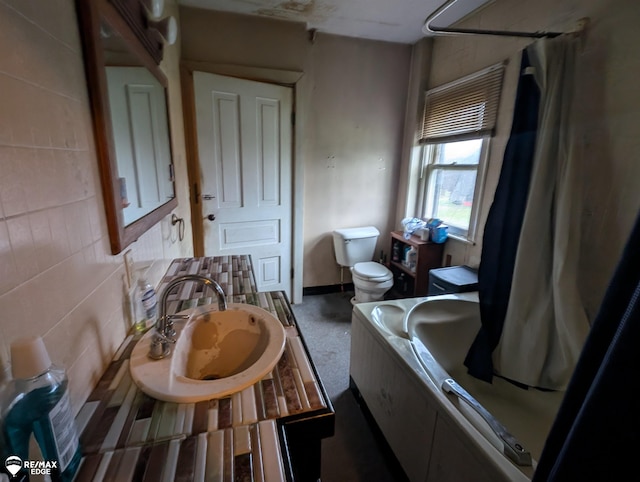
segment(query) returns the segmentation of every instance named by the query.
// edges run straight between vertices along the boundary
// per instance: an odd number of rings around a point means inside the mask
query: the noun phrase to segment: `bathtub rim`
[[[516,465],[502,453],[502,447],[498,448],[462,413],[433,377],[425,368],[414,350],[414,344],[408,339],[390,333],[369,318],[374,307],[381,304],[398,304],[406,309],[405,315],[418,304],[433,299],[445,298],[472,301],[474,294],[461,293],[427,297],[411,298],[363,303],[355,305],[353,309],[353,314],[393,358],[407,367],[408,373],[416,379],[426,390],[427,397],[433,400],[439,416],[444,416],[448,424],[453,426],[460,432],[467,435],[462,442],[469,448],[480,452],[491,466],[503,475],[504,480],[519,482],[531,481],[536,463],[531,467],[521,467]],[[446,373],[441,367],[441,373]]]

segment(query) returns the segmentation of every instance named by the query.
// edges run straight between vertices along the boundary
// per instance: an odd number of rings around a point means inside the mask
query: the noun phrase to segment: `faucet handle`
[[[165,341],[161,339],[152,339],[150,345],[149,354],[148,352],[148,357],[152,359],[157,360],[164,358],[169,354],[170,350],[169,344]]]
[[[162,335],[167,338],[167,339],[173,343],[175,343],[175,341],[174,337],[175,337],[177,333],[175,329],[173,327],[173,319],[169,317],[167,317],[167,319],[165,323],[165,329],[163,334]]]
[[[176,320],[181,321],[185,321],[189,319],[192,315],[184,314],[173,314],[169,315],[166,315],[168,320],[174,321]]]
[[[168,356],[171,350],[171,345],[176,343],[176,340],[156,332],[151,339],[148,357],[152,359],[157,360],[164,358]]]
[[[181,321],[185,321],[189,319],[190,315],[175,314],[171,315],[166,315],[165,317],[166,323],[165,321],[164,333],[161,334],[175,342],[174,338],[177,333],[173,326],[175,320]]]

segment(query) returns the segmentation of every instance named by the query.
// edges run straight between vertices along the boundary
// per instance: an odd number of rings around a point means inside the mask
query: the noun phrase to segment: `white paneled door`
[[[291,300],[292,224],[292,180],[291,176],[292,120],[292,90],[286,87],[194,71],[194,84],[198,151],[201,185],[201,194],[205,256],[251,254],[259,291],[285,290]]]

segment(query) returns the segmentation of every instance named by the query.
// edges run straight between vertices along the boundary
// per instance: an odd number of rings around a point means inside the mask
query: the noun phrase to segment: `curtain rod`
[[[432,26],[431,23],[447,10],[451,6],[458,0],[448,0],[430,15],[426,19],[422,29],[423,33],[428,34],[475,35],[483,35],[504,36],[515,37],[538,38],[553,38],[563,34],[565,32],[532,32],[510,31],[481,29],[446,27],[440,27]]]

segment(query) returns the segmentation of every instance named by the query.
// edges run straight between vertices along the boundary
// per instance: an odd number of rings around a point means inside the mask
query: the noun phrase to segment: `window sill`
[[[447,237],[449,239],[451,239],[457,242],[458,242],[469,245],[476,245],[475,241],[469,239],[461,235],[449,233]]]

